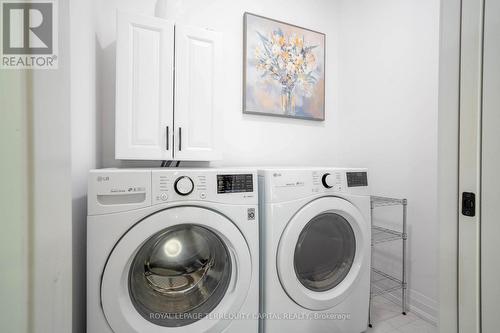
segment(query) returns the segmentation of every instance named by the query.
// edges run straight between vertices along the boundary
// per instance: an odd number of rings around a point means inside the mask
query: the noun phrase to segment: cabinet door
[[[173,127],[173,74],[174,52],[174,23],[162,19],[125,13],[118,13],[117,19],[116,102],[115,143],[115,158],[120,159],[166,160],[173,158],[172,140]]]
[[[207,161],[221,159],[220,153],[222,112],[221,99],[219,95],[221,91],[220,77],[221,73],[221,35],[216,32],[192,27],[176,25],[175,92],[175,160]]]

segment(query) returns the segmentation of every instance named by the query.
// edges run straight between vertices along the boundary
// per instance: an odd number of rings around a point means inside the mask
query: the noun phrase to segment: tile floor
[[[438,333],[437,327],[421,319],[414,314],[410,312],[405,316],[401,314],[401,307],[383,297],[379,296],[374,298],[372,301],[372,306],[371,315],[373,327],[368,329],[365,333],[434,333]]]

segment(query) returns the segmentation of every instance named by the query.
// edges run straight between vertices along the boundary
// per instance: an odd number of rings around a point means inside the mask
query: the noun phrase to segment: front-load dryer
[[[358,333],[367,330],[369,308],[371,236],[370,221],[370,202],[367,169],[339,169],[329,168],[283,169],[260,169],[259,177],[261,228],[261,332],[270,333],[280,332],[299,333],[305,332],[324,333]]]
[[[91,171],[89,177],[88,206],[87,273],[87,332],[94,333],[153,333],[256,333],[258,329],[258,291],[259,247],[257,173],[251,170],[191,169],[107,169]]]

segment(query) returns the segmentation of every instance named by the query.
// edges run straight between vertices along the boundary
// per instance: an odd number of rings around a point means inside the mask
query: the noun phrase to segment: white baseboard
[[[438,305],[436,301],[414,290],[409,289],[408,302],[409,312],[411,312],[420,318],[433,325],[437,327],[438,317]],[[399,290],[394,292],[382,295],[381,297],[383,297],[397,304],[401,304],[401,290]]]

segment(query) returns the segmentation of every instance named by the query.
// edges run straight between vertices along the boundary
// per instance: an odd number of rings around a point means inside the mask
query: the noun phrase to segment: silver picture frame
[[[286,22],[259,15],[253,13],[245,12],[243,22],[243,79],[242,86],[243,90],[242,99],[242,108],[244,114],[260,115],[276,117],[290,118],[306,120],[321,121],[325,121],[326,105],[326,97],[325,99],[326,85],[326,34],[318,31],[306,28]],[[320,97],[321,103],[321,111],[320,115],[313,116],[305,114],[289,114],[277,112],[270,112],[267,110],[257,110],[249,108],[248,102],[249,78],[249,52],[248,38],[249,28],[249,18],[254,18],[262,20],[281,26],[289,27],[291,29],[300,30],[310,34],[316,34],[321,41],[321,44],[319,45],[322,63],[321,76],[323,90]],[[318,100],[318,95],[314,97]]]

